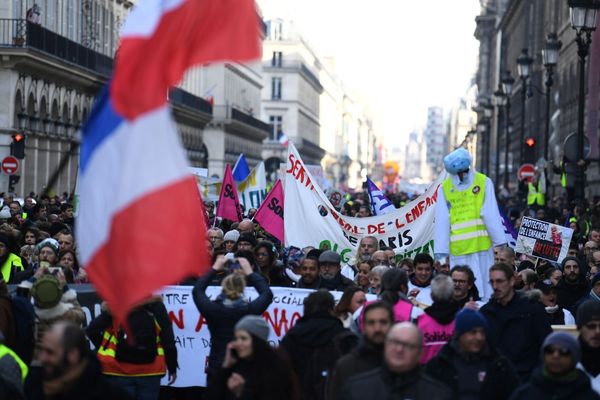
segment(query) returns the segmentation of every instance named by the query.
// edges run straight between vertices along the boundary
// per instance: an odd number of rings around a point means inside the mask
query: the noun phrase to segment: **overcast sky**
[[[473,77],[476,67],[478,44],[473,35],[475,28],[475,18],[479,13],[479,0],[372,0],[368,1],[348,0],[257,0],[266,17],[279,16],[293,19],[320,55],[336,57],[338,73],[349,87],[362,91],[376,115],[377,121],[390,142],[400,145],[405,143],[411,130],[425,125],[427,106],[438,105],[444,107],[445,114],[465,93]]]

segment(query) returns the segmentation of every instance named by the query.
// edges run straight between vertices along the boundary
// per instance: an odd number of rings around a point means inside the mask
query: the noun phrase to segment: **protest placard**
[[[519,230],[515,250],[516,252],[558,263],[560,263],[566,257],[573,234],[573,230],[569,228],[543,221],[528,217],[523,217]]]

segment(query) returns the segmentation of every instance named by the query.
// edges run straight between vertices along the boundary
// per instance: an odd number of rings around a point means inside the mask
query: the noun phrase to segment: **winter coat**
[[[340,337],[347,335],[354,336],[348,330],[344,328],[340,320],[332,315],[316,313],[318,314],[303,317],[288,331],[280,343],[280,347],[284,349],[289,356],[305,399],[323,398],[326,392],[327,378],[342,353],[338,346]]]
[[[344,276],[339,272],[338,272],[334,278],[330,280],[326,280],[321,278],[319,286],[320,289],[326,289],[332,291],[341,291],[343,292],[346,288],[350,287],[355,286],[355,283],[351,280]]]
[[[450,389],[440,382],[428,376],[423,370],[418,367],[411,371],[400,375],[390,371],[384,366],[374,370],[355,376],[349,379],[343,386],[340,393],[339,400],[389,399],[410,399],[437,400],[452,399],[452,393]]]
[[[160,341],[164,351],[166,367],[170,374],[175,374],[178,366],[177,359],[177,349],[175,345],[173,327],[166,308],[161,298],[155,297],[139,306],[151,313],[160,327]],[[86,329],[86,334],[95,347],[99,348],[102,342],[104,331],[109,328],[113,328],[113,321],[112,316],[107,310],[103,310],[99,316],[92,320]],[[132,333],[140,331],[139,324],[136,327],[136,320],[129,318],[128,323]]]
[[[555,288],[557,296],[557,304],[571,312],[574,315],[576,315],[574,306],[581,298],[589,293],[590,287],[585,277],[585,274],[580,274],[578,281],[572,284],[567,282],[564,278],[559,281]]]
[[[134,400],[131,396],[122,389],[108,382],[102,374],[100,363],[95,357],[86,357],[87,365],[73,386],[69,388],[65,388],[65,393],[55,396],[45,396],[43,388],[43,372],[42,367],[31,367],[25,383],[25,392],[27,400],[129,400]]]
[[[546,399],[559,400],[575,399],[578,400],[599,400],[600,396],[592,388],[588,376],[581,370],[575,369],[576,376],[574,380],[556,380],[545,375],[541,368],[535,369],[529,382],[519,387],[512,395],[511,400],[548,400]]]
[[[15,321],[12,309],[12,301],[9,295],[6,283],[2,280],[0,283],[0,330],[4,336],[4,344],[12,349],[13,349],[16,342],[16,334]]]
[[[215,301],[211,301],[204,291],[217,272],[211,269],[211,271],[198,279],[197,283],[192,292],[195,303],[200,313],[206,319],[211,338],[211,348],[208,363],[208,371],[215,371],[220,368],[225,356],[226,346],[233,338],[235,325],[241,318],[247,315],[261,315],[269,306],[273,298],[273,294],[264,278],[258,273],[254,272],[246,277],[249,286],[254,286],[259,296],[251,302],[240,299],[229,303],[223,296],[219,296]]]
[[[512,362],[521,379],[526,381],[539,360],[539,350],[546,336],[552,332],[549,317],[541,303],[528,300],[515,293],[510,302],[504,306],[492,299],[479,310],[486,317],[489,325],[489,336],[487,340]]]
[[[453,392],[454,398],[460,398],[461,391],[467,392],[472,395],[478,392],[478,398],[482,400],[507,399],[519,384],[519,379],[513,366],[507,358],[498,354],[493,348],[488,346],[477,358],[467,359],[460,355],[453,341],[444,346],[437,356],[430,360],[425,369],[430,376],[446,384]],[[475,375],[470,379],[460,379],[462,374],[469,370],[463,367],[473,365],[475,374],[480,374],[484,371],[484,379],[479,388],[468,388],[468,382],[479,379],[480,375]],[[477,370],[478,365],[484,369]]]
[[[364,338],[358,347],[348,354],[341,357],[336,364],[332,374],[331,380],[329,384],[329,399],[336,399],[342,386],[346,382],[352,377],[362,373],[367,372],[382,366],[383,362],[383,346],[376,346],[368,342]]]

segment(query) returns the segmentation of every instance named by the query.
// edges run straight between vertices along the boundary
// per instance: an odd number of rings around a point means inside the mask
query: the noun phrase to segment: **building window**
[[[271,65],[274,67],[281,67],[282,65],[282,52],[280,51],[275,51],[277,52],[273,52]]]
[[[283,133],[282,122],[282,116],[270,116],[269,119],[270,124],[271,128],[271,139],[274,140],[278,140],[281,133]]]
[[[282,31],[283,25],[281,21],[269,21],[267,25],[268,29],[268,36],[270,40],[282,40],[283,38]]]
[[[272,80],[272,94],[271,98],[274,100],[278,100],[281,99],[282,79],[283,78],[277,77],[273,77]]]

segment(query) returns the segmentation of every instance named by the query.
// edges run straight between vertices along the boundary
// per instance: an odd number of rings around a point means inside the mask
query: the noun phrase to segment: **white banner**
[[[344,216],[335,210],[323,192],[314,181],[294,146],[290,142],[286,168],[285,191],[284,195],[285,203],[285,245],[299,247],[314,246],[320,248],[327,247],[341,255],[343,263],[351,262],[361,238],[365,236],[375,236],[380,244],[394,249],[397,261],[406,258],[410,258],[419,253],[434,254],[433,241],[435,208],[437,196],[437,188],[445,177],[444,173],[420,196],[403,207],[388,214],[366,218],[356,218]]]
[[[245,180],[236,184],[237,189],[240,202],[247,210],[250,208],[258,208],[267,195],[267,183],[264,163],[260,162],[250,173]],[[205,177],[195,174],[198,186],[203,199],[218,202],[222,183],[222,179]]]
[[[192,297],[192,286],[167,286],[162,293],[163,300],[172,321],[178,355],[179,370],[177,379],[172,386],[178,387],[201,386],[206,386],[206,376],[205,371],[210,350],[210,336],[206,320],[199,314]],[[269,343],[274,346],[279,345],[281,339],[303,314],[303,308],[304,298],[314,290],[271,287],[274,294],[273,301],[263,315],[270,328]],[[221,293],[221,287],[211,286],[206,289],[206,293],[212,301]],[[257,294],[254,288],[248,288],[245,293],[248,300],[256,299]],[[334,291],[332,293],[337,302],[343,293]],[[167,377],[162,380],[162,385],[167,385]],[[375,300],[375,296],[368,295],[368,300]]]

